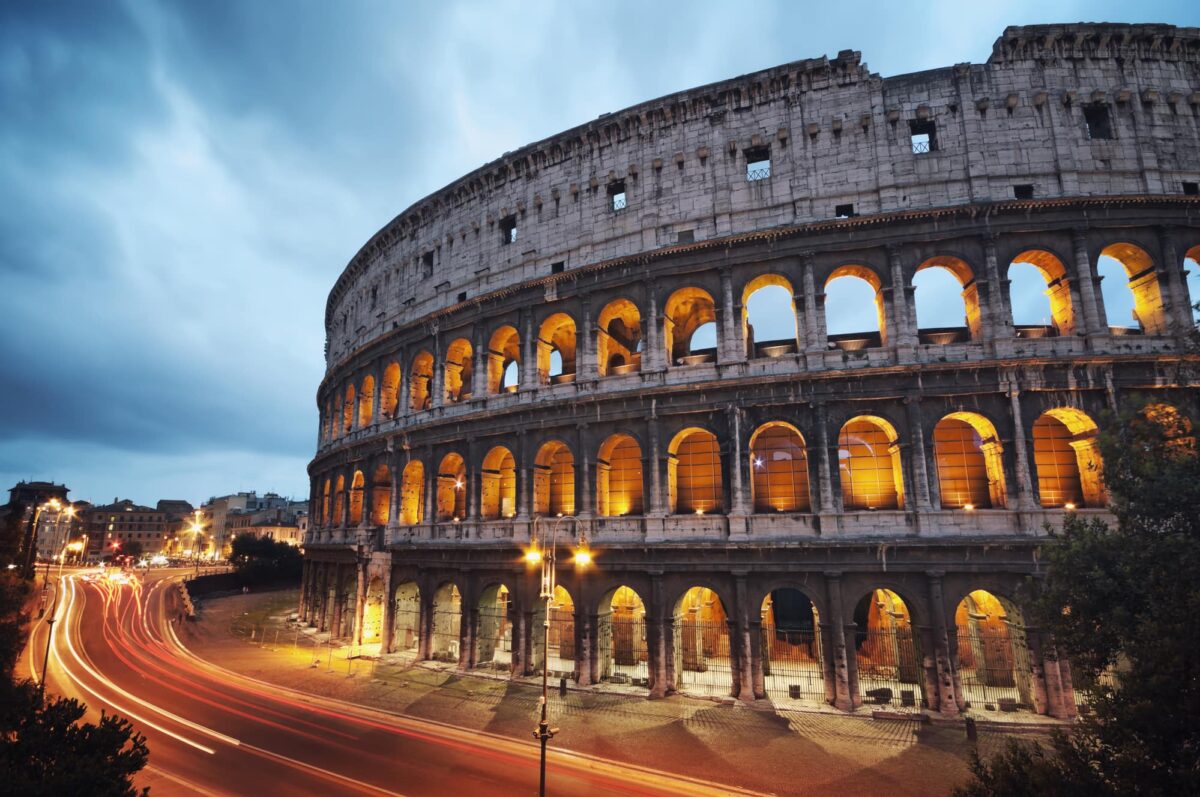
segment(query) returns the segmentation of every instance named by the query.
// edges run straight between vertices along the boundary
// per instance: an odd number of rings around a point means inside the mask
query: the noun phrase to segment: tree
[[[298,548],[283,542],[250,534],[241,534],[232,541],[230,559],[235,565],[239,582],[245,585],[253,585],[299,579],[302,571],[302,559]]]
[[[144,551],[144,547],[141,542],[134,540],[130,540],[125,542],[121,553],[133,558],[135,560],[141,557]]]
[[[972,782],[956,792],[961,797],[989,795],[1172,795],[1200,793],[1200,683],[1195,669],[1200,659],[1200,580],[1200,459],[1190,421],[1163,405],[1145,405],[1109,419],[1100,444],[1117,527],[1071,517],[1041,552],[1047,573],[1032,610],[1036,621],[1055,636],[1059,653],[1070,658],[1074,679],[1090,693],[1091,710],[1071,733],[1056,733],[1050,753],[1015,744],[989,763],[974,761]]]

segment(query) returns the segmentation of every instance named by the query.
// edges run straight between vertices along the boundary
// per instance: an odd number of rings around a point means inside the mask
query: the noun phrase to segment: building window
[[[936,125],[932,120],[912,120],[909,122],[910,128],[910,138],[912,154],[926,154],[937,150]]]
[[[559,261],[551,264],[551,273],[554,274],[563,273],[565,266],[565,261]]]
[[[1200,195],[1200,183],[1187,181],[1183,181],[1182,186],[1183,194],[1193,196]]]
[[[467,301],[467,292],[459,292],[457,296],[457,302],[461,303]]]
[[[755,181],[768,179],[771,175],[771,164],[769,147],[753,147],[744,151],[747,163],[746,177],[748,181]]]
[[[841,219],[855,217],[854,207],[853,203],[848,203],[835,206],[835,218]]]
[[[1019,184],[1013,186],[1013,191],[1015,199],[1023,200],[1034,199],[1034,186],[1031,184]]]
[[[1103,104],[1085,106],[1083,110],[1089,139],[1094,140],[1105,140],[1114,138],[1108,106]]]
[[[515,215],[510,215],[500,220],[500,226],[502,237],[502,245],[508,245],[517,242],[518,232],[517,221]]]
[[[625,209],[627,206],[626,185],[624,180],[618,180],[609,184],[607,188],[607,193],[610,201],[610,205],[613,212],[619,212]]]
[[[677,239],[677,244],[689,244],[694,243],[695,239],[694,230],[688,230],[678,231],[676,235]]]
[[[423,273],[425,277],[429,277],[433,275],[434,255],[432,251],[422,254],[422,261]]]

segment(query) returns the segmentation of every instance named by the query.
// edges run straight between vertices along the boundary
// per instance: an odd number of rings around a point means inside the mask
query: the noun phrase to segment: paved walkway
[[[653,702],[637,695],[587,689],[570,690],[564,699],[554,689],[550,703],[552,721],[561,731],[551,745],[775,794],[912,795],[947,794],[967,777],[970,747],[960,723],[878,720],[832,712],[757,708],[679,696]],[[444,665],[393,658],[375,659],[348,657],[349,648],[327,646],[285,622],[299,600],[296,590],[208,599],[201,607],[199,622],[186,624],[184,640],[198,655],[229,669],[281,685],[399,713],[527,739],[536,724],[540,686],[492,674],[466,674]],[[984,756],[992,755],[1013,735],[1044,740],[1045,728],[982,724],[977,745]]]

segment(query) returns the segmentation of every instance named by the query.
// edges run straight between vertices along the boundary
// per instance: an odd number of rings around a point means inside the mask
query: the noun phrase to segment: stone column
[[[404,464],[394,451],[389,451],[388,458],[390,489],[388,516],[388,529],[396,529],[399,525],[399,511],[401,504],[400,490],[402,485],[402,476]],[[389,449],[394,442],[394,439],[389,441]],[[389,541],[385,537],[385,544]]]
[[[479,610],[478,605],[478,596],[473,577],[469,577],[464,580],[463,589],[460,601],[459,646],[459,657],[456,669],[466,670],[474,666],[476,651],[475,644]]]
[[[390,562],[385,569],[382,577],[383,609],[381,635],[381,656],[392,652],[394,645],[395,599],[393,592],[393,569]]]
[[[837,458],[836,445],[830,446],[828,430],[828,417],[825,402],[815,402],[814,407],[814,412],[816,419],[818,466],[818,488],[819,512],[823,514],[837,513],[839,508],[833,491],[831,458]]]
[[[894,331],[890,330],[891,338],[889,343],[897,347],[911,347],[917,344],[917,324],[908,293],[908,283],[904,276],[900,246],[889,245],[887,249],[890,271],[893,317],[891,321]]]
[[[539,383],[537,367],[537,350],[533,314],[530,309],[524,308],[521,312],[521,341],[522,357],[520,381],[520,389],[527,390],[536,388]]]
[[[1098,293],[1096,282],[1093,276],[1093,269],[1087,243],[1086,229],[1075,229],[1072,233],[1072,239],[1075,271],[1081,305],[1080,309],[1083,316],[1082,323],[1076,322],[1077,328],[1081,328],[1089,335],[1108,334],[1102,307],[1102,300]]]
[[[418,621],[419,629],[418,659],[427,660],[431,658],[432,650],[432,638],[434,629],[433,610],[436,587],[432,584],[419,585],[419,616]]]
[[[591,685],[599,682],[599,666],[597,646],[597,638],[599,622],[599,614],[592,612],[586,612],[580,609],[580,604],[576,604],[575,618],[576,634],[576,663],[577,683],[581,686]]]
[[[988,312],[981,320],[985,338],[1008,339],[1015,337],[1015,333],[1008,293],[1009,279],[1001,276],[996,248],[996,235],[989,234],[982,237],[987,287],[985,299]]]
[[[761,653],[752,643],[753,635],[751,631],[749,598],[746,575],[739,573],[735,575],[735,595],[736,621],[733,629],[736,634],[737,643],[735,647],[738,664],[737,671],[736,692],[734,696],[746,702],[753,702],[756,698],[754,674],[755,665],[761,673]]]
[[[651,415],[647,418],[647,436],[649,444],[648,459],[647,463],[650,477],[650,493],[649,510],[647,514],[655,516],[665,516],[668,511],[667,503],[662,484],[662,459],[658,420],[652,409]]]
[[[1016,478],[1016,506],[1019,511],[1027,512],[1035,509],[1038,505],[1033,487],[1030,469],[1030,461],[1019,397],[1020,393],[1014,382],[1010,382],[1008,393],[1010,400],[1011,414],[1013,418],[1013,433],[1014,467]]]
[[[576,514],[582,518],[589,518],[593,516],[593,494],[590,463],[590,454],[588,436],[588,423],[581,423],[576,425],[576,443],[575,448],[577,453],[576,464],[575,502]]]
[[[855,697],[852,693],[848,657],[853,654],[853,649],[847,650],[845,631],[846,627],[844,618],[840,578],[841,572],[826,572],[827,598],[830,609],[830,619],[829,626],[830,646],[829,657],[832,661],[834,688],[833,706],[848,711],[854,709],[856,702]]]
[[[596,356],[596,338],[597,332],[592,323],[591,305],[589,297],[585,294],[581,294],[579,299],[581,322],[577,339],[577,345],[582,344],[576,368],[576,378],[577,382],[585,379],[592,380],[599,378],[599,373]]]
[[[367,584],[366,575],[367,562],[361,558],[356,565],[356,583],[355,604],[352,637],[352,645],[357,646],[362,645],[362,629],[364,617]]]
[[[522,430],[519,435],[516,456],[515,471],[517,494],[517,520],[527,520],[531,517],[532,509],[533,456],[530,450],[528,435]]]
[[[343,591],[343,568],[341,564],[333,564],[333,603],[329,630],[331,638],[338,638],[340,634],[342,615],[344,610]]]
[[[719,318],[720,324],[719,358],[721,362],[737,362],[746,360],[746,347],[743,326],[737,317],[739,306],[735,304],[732,285],[732,269],[724,266],[720,273],[722,300],[721,312]]]
[[[437,497],[438,475],[440,463],[434,461],[433,447],[429,446],[426,450],[425,461],[426,465],[424,490],[425,494],[425,502],[423,522],[429,526],[437,523]]]
[[[824,318],[818,305],[818,294],[815,288],[814,263],[814,255],[812,251],[802,252],[802,282],[803,288],[805,351],[819,354],[823,354],[827,347],[827,338]]]
[[[942,580],[944,574],[940,571],[928,571],[927,575],[934,647],[933,653],[937,682],[937,693],[928,697],[931,708],[947,716],[956,716],[959,712],[960,708],[957,694],[947,627]]]
[[[1046,685],[1046,675],[1044,665],[1044,657],[1041,644],[1041,633],[1039,629],[1026,626],[1024,630],[1025,638],[1028,654],[1028,663],[1032,686],[1033,707],[1036,713],[1042,715],[1047,715],[1050,711]]]
[[[661,572],[652,572],[650,602],[646,608],[649,697],[653,699],[664,697],[675,692],[673,657],[673,644],[669,607],[665,606],[666,601]]]
[[[447,365],[447,356],[440,343],[440,336],[435,332],[434,339],[434,352],[433,373],[430,385],[430,407],[440,407],[447,404],[445,393],[445,373]]]
[[[408,368],[401,367],[400,376],[400,381],[398,387],[398,396],[396,416],[398,420],[404,418],[413,412],[411,406],[412,398],[411,394],[412,390],[412,386],[411,363]]]
[[[1193,315],[1186,283],[1186,272],[1180,259],[1174,238],[1169,228],[1159,227],[1158,232],[1160,247],[1160,263],[1156,271],[1158,275],[1165,276],[1166,286],[1160,285],[1160,292],[1170,300],[1164,303],[1164,314],[1167,328],[1171,333],[1179,335],[1187,334],[1194,328]]]
[[[731,404],[726,409],[726,414],[730,439],[731,506],[728,515],[743,516],[750,513],[744,481],[743,456],[740,431],[741,409],[736,405]]]
[[[907,419],[912,440],[911,453],[911,469],[914,491],[914,504],[917,511],[927,511],[933,508],[930,496],[930,481],[927,455],[919,397],[909,396],[904,399]]]
[[[381,393],[383,371],[376,362],[371,400],[371,408],[372,426],[376,426],[380,423],[381,417],[381,405],[380,401]]]
[[[651,279],[646,282],[647,307],[644,321],[645,333],[645,344],[643,348],[641,370],[646,372],[661,371],[665,366],[666,358],[660,333],[662,321],[659,316],[656,293],[656,282]]]
[[[488,346],[490,342],[487,337],[487,331],[481,325],[476,334],[472,380],[472,399],[481,400],[486,398],[488,394],[489,364],[489,351]]]

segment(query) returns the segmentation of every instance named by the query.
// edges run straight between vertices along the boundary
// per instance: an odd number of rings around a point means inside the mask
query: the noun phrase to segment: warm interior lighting
[[[698,508],[694,511],[696,515],[702,515],[704,514],[704,510],[702,508]]]
[[[542,554],[534,545],[525,550],[524,559],[528,564],[539,564],[542,560]]]
[[[1072,502],[1068,502],[1064,505],[1064,509],[1068,511],[1074,511],[1076,508],[1076,504]]]
[[[975,507],[973,503],[966,503],[963,507],[964,510],[969,512],[974,511]]]

